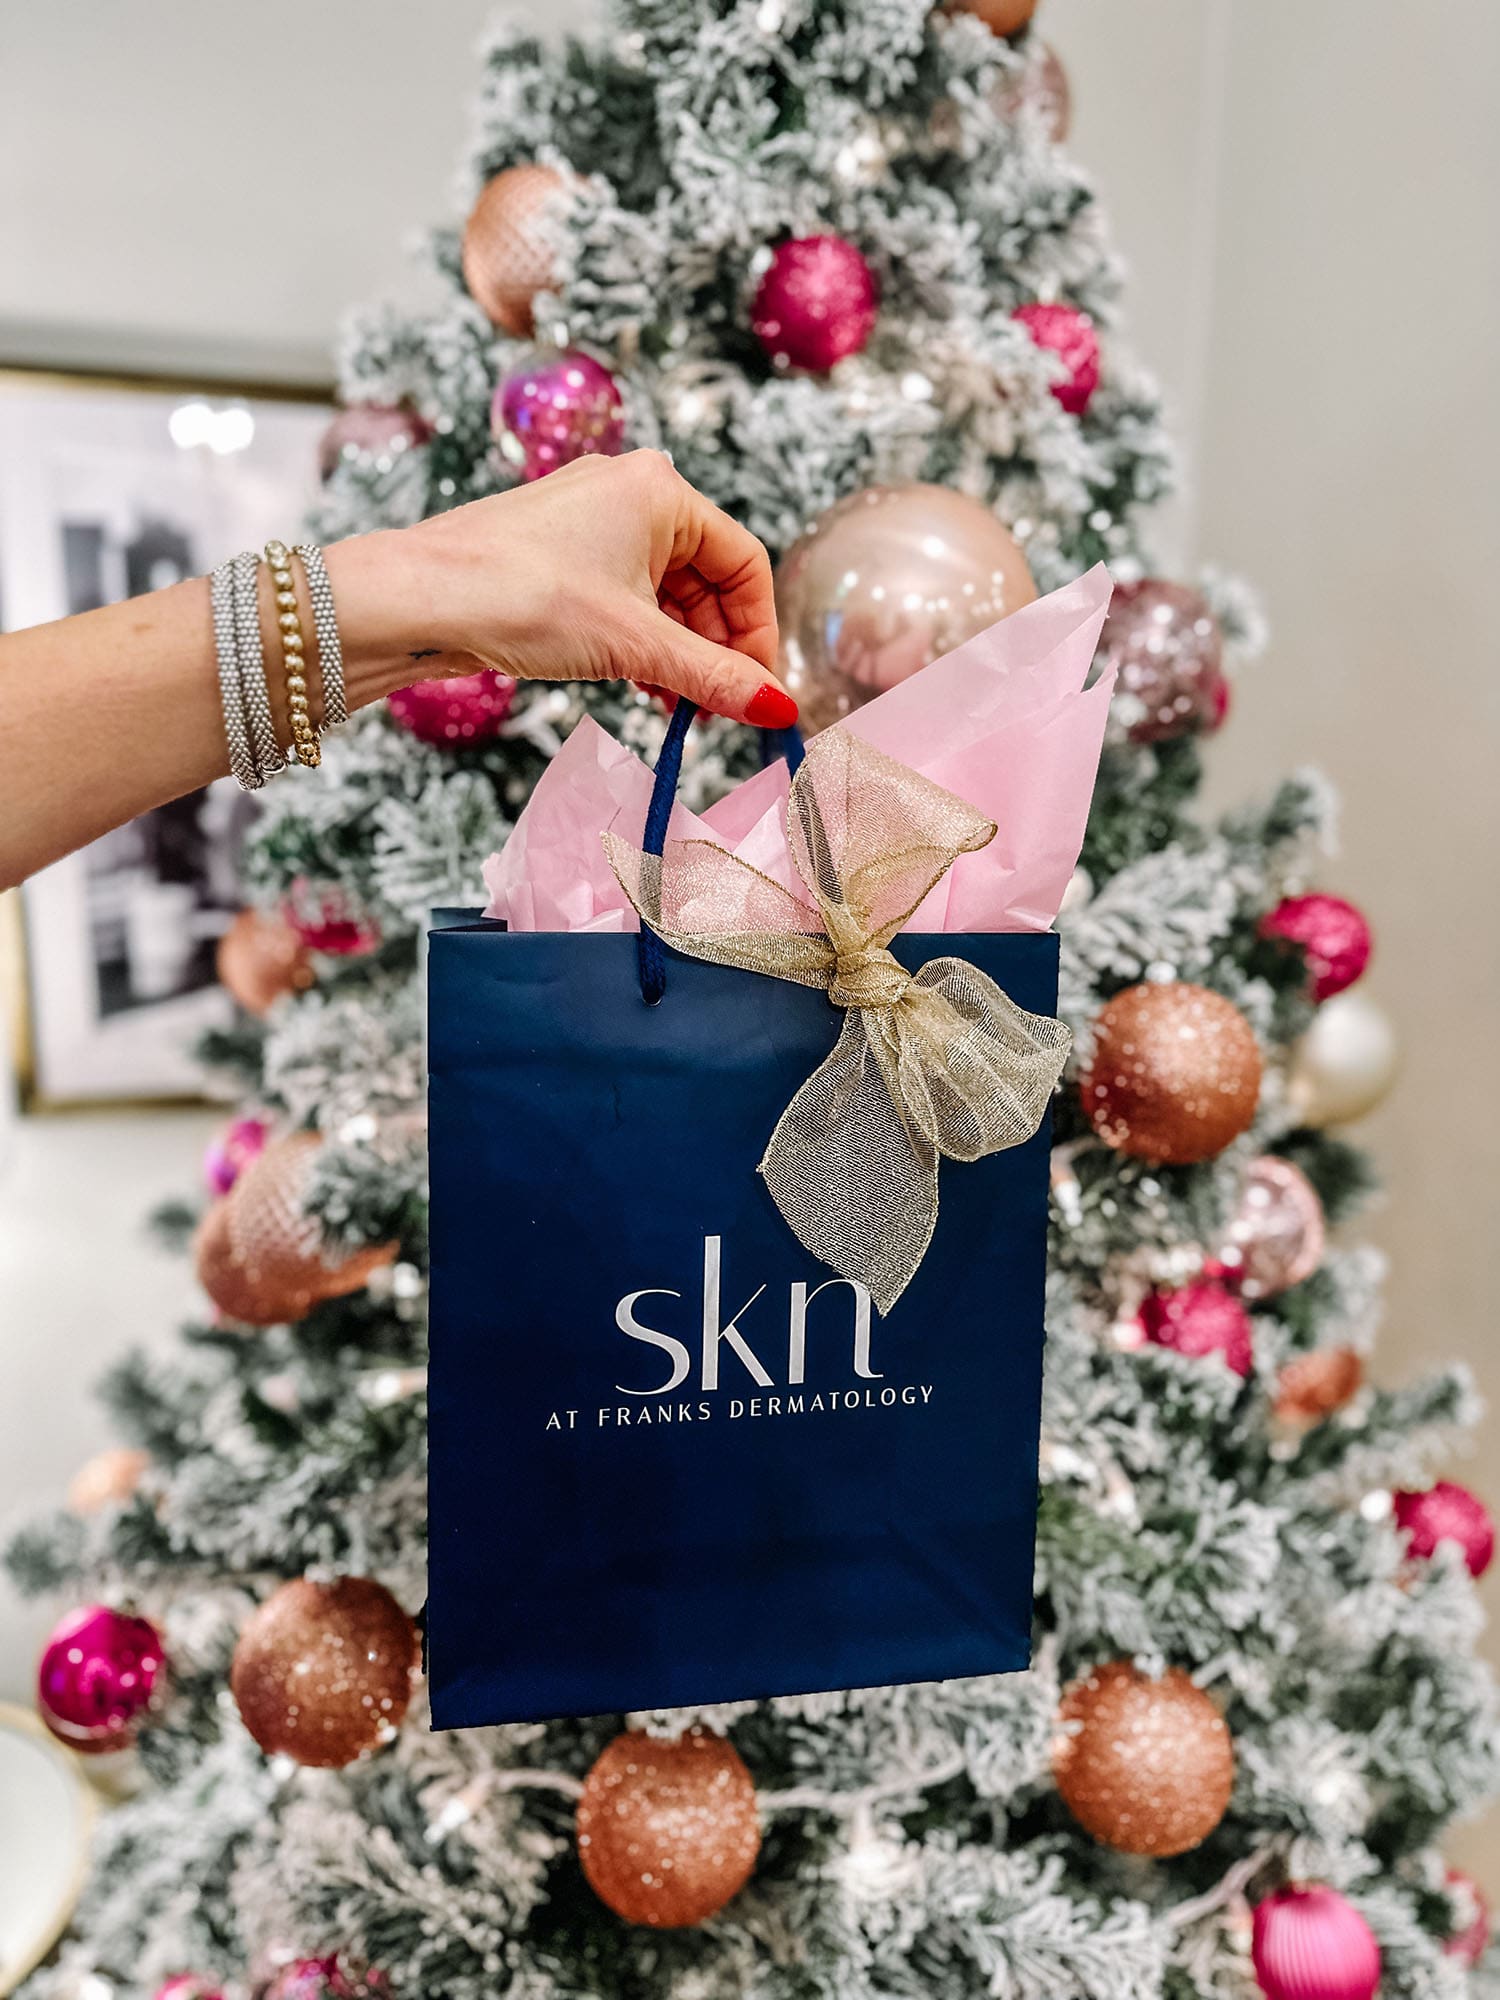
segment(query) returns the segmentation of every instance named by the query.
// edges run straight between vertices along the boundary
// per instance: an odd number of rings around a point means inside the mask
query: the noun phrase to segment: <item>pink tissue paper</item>
[[[1114,680],[1112,671],[1085,687],[1112,589],[1106,568],[1098,564],[1081,578],[1017,611],[846,718],[840,725],[969,802],[997,824],[997,835],[982,851],[961,856],[915,912],[907,928],[931,932],[1045,930],[1054,921],[1081,849]],[[640,925],[605,857],[601,834],[609,831],[639,845],[654,779],[646,764],[586,717],[544,772],[505,847],[484,864],[488,916],[502,918],[515,930],[635,931]],[[677,805],[667,839],[710,839],[801,897],[806,894],[793,867],[785,830],[789,774],[779,759],[699,816]]]

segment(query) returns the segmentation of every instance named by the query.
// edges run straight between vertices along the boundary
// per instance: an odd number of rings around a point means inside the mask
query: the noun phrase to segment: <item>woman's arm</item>
[[[776,629],[769,563],[758,541],[690,488],[659,453],[638,452],[619,459],[585,458],[533,485],[470,504],[412,527],[357,537],[326,549],[351,711],[417,679],[489,666],[521,679],[632,679],[670,689],[718,713],[769,727],[787,726],[797,710],[774,676]],[[103,609],[0,638],[0,886],[5,886],[126,820],[229,771],[207,581],[198,579]],[[277,741],[290,740],[268,572],[261,568],[260,607]],[[310,635],[314,624],[298,565],[302,626]]]

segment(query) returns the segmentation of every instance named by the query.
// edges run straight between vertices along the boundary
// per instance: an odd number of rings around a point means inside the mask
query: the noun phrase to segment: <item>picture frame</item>
[[[19,630],[205,573],[229,554],[296,532],[316,492],[318,443],[334,407],[328,387],[0,368],[0,630]],[[143,816],[34,874],[20,891],[22,1000],[18,1058],[25,1107],[192,1101],[204,1093],[190,1050],[200,1034],[232,1019],[232,1004],[213,974],[216,943],[238,906],[237,857],[256,804],[227,777]]]

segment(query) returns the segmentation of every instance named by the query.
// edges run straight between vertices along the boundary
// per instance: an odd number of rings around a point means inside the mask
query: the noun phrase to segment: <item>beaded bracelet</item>
[[[312,610],[314,627],[318,648],[318,664],[322,706],[321,726],[325,730],[337,727],[348,720],[341,646],[336,619],[332,589],[321,548],[311,543],[297,544],[295,552],[301,560]]]
[[[259,789],[263,782],[250,742],[240,673],[235,627],[233,564],[227,560],[216,567],[210,578],[211,603],[220,689],[231,769],[242,790]]]
[[[243,552],[233,560],[235,630],[240,682],[256,764],[262,781],[286,769],[286,760],[276,739],[265,675],[258,593],[258,559],[253,552]]]
[[[277,740],[266,681],[259,598],[259,557],[249,550],[221,564],[211,573],[210,596],[219,682],[230,768],[243,790],[255,790],[289,763]],[[292,738],[291,759],[313,768],[321,762],[320,733],[311,718],[302,625],[289,552],[282,542],[268,542],[265,555],[273,583]],[[330,581],[320,548],[302,543],[295,549],[303,567],[318,649],[323,728],[348,720],[342,656]]]
[[[305,767],[317,767],[321,761],[319,738],[310,716],[301,623],[289,552],[284,544],[275,540],[266,543],[264,554],[273,582],[293,746],[290,754]]]

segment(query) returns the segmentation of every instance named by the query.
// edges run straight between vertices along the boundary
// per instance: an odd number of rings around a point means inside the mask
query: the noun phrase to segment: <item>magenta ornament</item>
[[[54,1629],[44,1648],[38,1668],[37,1703],[41,1718],[56,1737],[76,1750],[93,1753],[117,1750],[128,1743],[166,1668],[160,1636],[148,1620],[95,1604],[72,1613]]]
[[[1101,668],[1116,670],[1116,694],[1132,699],[1132,716],[1126,731],[1134,742],[1153,743],[1220,727],[1228,711],[1228,685],[1222,670],[1222,641],[1219,625],[1205,599],[1196,591],[1165,579],[1152,577],[1116,586],[1101,636],[1097,658]]]
[[[1355,904],[1331,894],[1316,892],[1285,899],[1262,920],[1261,934],[1299,945],[1305,953],[1314,997],[1319,1002],[1345,990],[1362,976],[1372,956],[1373,940],[1367,920]]]
[[[1320,1266],[1327,1234],[1321,1201],[1305,1174],[1289,1160],[1267,1154],[1252,1163],[1219,1262],[1236,1281],[1243,1296],[1252,1299],[1270,1298],[1306,1280]]]
[[[389,1995],[389,1988],[382,1974],[372,1969],[360,1972],[344,1969],[338,1954],[296,1959],[281,1967],[258,1991],[257,2000],[364,2000]]]
[[[584,455],[617,455],[624,448],[625,428],[620,392],[610,371],[586,352],[539,347],[500,380],[491,405],[491,430],[503,454],[528,483]]]
[[[430,434],[430,426],[412,410],[395,406],[359,404],[338,411],[322,435],[318,448],[319,476],[326,481],[344,457],[392,457],[425,441]]]
[[[387,708],[397,724],[424,742],[446,749],[487,741],[498,733],[512,706],[516,682],[496,671],[485,669],[477,673],[417,682],[388,696]]]
[[[1057,401],[1071,414],[1080,415],[1085,411],[1100,381],[1100,349],[1093,321],[1088,314],[1066,304],[1035,302],[1018,307],[1012,316],[1025,327],[1036,345],[1059,356],[1067,372],[1050,386]]]
[[[1249,1374],[1253,1358],[1252,1329],[1249,1313],[1234,1292],[1214,1278],[1204,1278],[1174,1289],[1151,1292],[1140,1306],[1139,1320],[1147,1341],[1194,1358],[1219,1354],[1231,1370],[1242,1377]]]
[[[1364,1919],[1340,1893],[1323,1885],[1293,1885],[1270,1894],[1255,1906],[1252,1927],[1252,1960],[1257,1981],[1268,2000],[1373,2000],[1381,1976],[1381,1955],[1377,1941]]]
[[[1431,1558],[1443,1541],[1457,1543],[1471,1574],[1476,1578],[1483,1575],[1493,1559],[1495,1540],[1494,1522],[1486,1506],[1475,1494],[1456,1482],[1438,1481],[1429,1489],[1400,1491],[1394,1495],[1394,1518],[1397,1528],[1406,1534],[1409,1553],[1419,1559]]]
[[[256,1117],[241,1117],[229,1123],[209,1145],[204,1156],[204,1179],[211,1193],[221,1196],[227,1194],[243,1170],[264,1148],[270,1129],[266,1121]]]
[[[224,2000],[224,1996],[217,1982],[211,1978],[193,1973],[187,1973],[173,1976],[157,1989],[154,2000]]]
[[[304,877],[295,878],[283,901],[280,914],[306,948],[332,956],[345,957],[364,955],[376,949],[382,938],[378,924],[335,882],[318,883]]]
[[[843,237],[829,234],[791,239],[778,245],[760,282],[752,308],[752,329],[768,356],[780,366],[823,373],[865,346],[878,316],[878,288],[873,271],[861,252]]]

